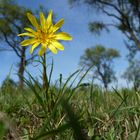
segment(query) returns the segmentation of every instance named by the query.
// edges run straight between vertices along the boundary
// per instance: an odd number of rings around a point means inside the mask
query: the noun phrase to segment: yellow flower
[[[57,49],[62,50],[64,50],[64,46],[60,43],[59,44],[59,40],[72,40],[72,37],[68,34],[64,32],[57,32],[58,29],[63,25],[64,21],[64,19],[59,20],[56,24],[53,25],[52,20],[52,11],[50,11],[48,15],[47,19],[45,19],[44,15],[41,11],[40,14],[40,26],[38,23],[36,19],[31,13],[27,13],[27,16],[31,23],[35,28],[35,30],[34,30],[31,28],[24,28],[27,32],[19,34],[18,36],[28,36],[32,38],[30,38],[25,40],[20,43],[21,46],[26,46],[31,45],[32,47],[30,49],[30,53],[33,53],[34,49],[38,47],[40,45],[41,47],[38,53],[39,56],[43,55],[46,51],[48,49],[49,49],[54,53],[56,54],[57,53]]]

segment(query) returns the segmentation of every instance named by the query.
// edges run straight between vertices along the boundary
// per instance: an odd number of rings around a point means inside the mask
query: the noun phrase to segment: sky
[[[123,73],[127,66],[127,63],[126,56],[128,52],[124,44],[124,40],[125,38],[120,32],[115,29],[111,29],[110,33],[104,32],[100,36],[96,36],[89,32],[88,28],[88,24],[90,21],[97,20],[106,20],[107,23],[110,19],[101,15],[100,16],[91,9],[88,8],[82,5],[80,6],[76,6],[72,7],[68,4],[68,0],[17,0],[17,1],[20,5],[34,10],[39,8],[39,5],[43,5],[48,11],[52,9],[56,16],[56,21],[57,21],[62,18],[64,18],[65,22],[61,29],[66,32],[70,34],[73,38],[73,40],[68,42],[62,42],[62,43],[65,47],[65,51],[59,51],[57,55],[50,53],[47,59],[47,62],[50,63],[53,57],[54,63],[54,67],[52,79],[54,81],[60,77],[58,76],[62,73],[64,78],[66,78],[71,74],[76,71],[79,67],[80,56],[83,54],[85,49],[89,47],[94,46],[98,44],[102,44],[103,46],[116,49],[120,51],[121,57],[116,60],[114,64],[114,68],[116,72],[117,77],[120,77]],[[0,62],[1,69],[0,72],[0,84],[4,80],[7,75],[10,74],[10,77],[18,81],[16,73],[16,66],[18,59],[14,53],[10,52],[4,52],[0,54],[2,59]],[[35,67],[34,63],[28,67],[28,70],[35,76],[41,75],[40,74],[39,67]],[[119,86],[126,85],[125,81],[123,79],[119,78]]]

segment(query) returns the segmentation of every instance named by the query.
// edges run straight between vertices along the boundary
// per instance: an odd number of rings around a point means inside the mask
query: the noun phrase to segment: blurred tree
[[[84,3],[87,5],[88,5],[94,9],[96,9],[98,13],[96,14],[102,14],[106,16],[111,18],[111,20],[109,21],[98,21],[96,20],[90,23],[89,22],[89,27],[90,31],[95,33],[98,34],[104,29],[109,29],[109,27],[114,27],[121,31],[132,43],[131,47],[132,47],[136,48],[140,50],[140,33],[139,35],[140,29],[140,0],[68,0],[72,3],[76,3],[76,2],[80,3]],[[95,11],[94,12],[95,14]],[[107,23],[108,22],[110,23]]]
[[[20,60],[19,64],[18,65],[19,87],[23,87],[23,80],[25,68],[25,66],[31,62],[31,60],[33,60],[36,55],[29,56],[28,57],[26,53],[27,47],[22,47],[18,44],[24,39],[16,36],[20,33],[23,33],[24,31],[24,27],[28,27],[30,25],[26,15],[27,11],[29,11],[29,10],[23,7],[22,7],[15,3],[15,1],[11,0],[1,0],[0,3],[0,38],[2,41],[1,45],[4,45],[4,42],[7,43],[8,47],[7,45],[8,48],[4,47],[1,46],[1,51],[6,51],[9,49],[14,51],[17,56]],[[11,59],[13,59],[12,57]]]
[[[8,90],[6,89],[11,90],[12,93],[14,88],[15,89],[17,87],[17,83],[12,79],[11,79],[8,75],[2,83],[1,88],[1,89],[3,92],[4,94],[4,91]]]
[[[132,83],[133,85],[134,90],[137,91],[140,87],[140,61],[138,60],[131,60],[130,62],[129,60],[129,65],[125,72],[124,73],[122,77],[128,80],[128,83]]]
[[[89,67],[93,66],[91,70],[91,77],[97,79],[103,83],[105,89],[107,90],[108,86],[112,81],[116,79],[115,76],[115,75],[112,65],[113,59],[118,58],[120,56],[118,51],[114,49],[110,48],[106,48],[100,45],[96,45],[95,47],[87,48],[82,56],[81,55],[80,64],[81,66],[85,66],[87,68],[91,68]]]

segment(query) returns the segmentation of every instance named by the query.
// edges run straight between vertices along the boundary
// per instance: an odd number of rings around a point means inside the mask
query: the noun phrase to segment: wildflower
[[[41,11],[40,14],[40,25],[39,25],[37,20],[36,19],[31,13],[27,13],[27,16],[31,23],[35,28],[35,30],[34,30],[31,28],[24,28],[27,32],[19,34],[18,36],[28,36],[32,38],[30,38],[25,40],[20,43],[21,46],[26,46],[31,45],[30,51],[31,55],[36,47],[37,48],[39,46],[41,47],[38,53],[39,56],[43,55],[46,51],[48,49],[55,54],[57,54],[57,49],[62,50],[64,50],[64,46],[60,43],[59,44],[59,40],[72,40],[72,37],[68,34],[64,32],[57,32],[59,28],[63,25],[64,21],[64,19],[59,20],[56,24],[53,25],[52,20],[52,11],[50,11],[48,15],[47,19],[45,19],[44,15]]]

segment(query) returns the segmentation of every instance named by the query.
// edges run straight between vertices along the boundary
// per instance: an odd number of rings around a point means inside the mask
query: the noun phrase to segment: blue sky
[[[57,79],[58,78],[60,73],[62,73],[65,78],[78,69],[78,64],[81,56],[86,48],[100,44],[104,45],[105,47],[109,47],[114,48],[120,51],[122,57],[116,60],[114,65],[118,76],[120,76],[123,72],[127,66],[127,62],[125,57],[128,52],[124,45],[123,41],[125,38],[121,33],[114,29],[112,29],[110,33],[103,32],[99,38],[99,36],[95,36],[91,33],[89,32],[88,27],[88,23],[93,20],[97,19],[109,21],[110,19],[107,18],[101,15],[101,16],[89,9],[84,6],[76,6],[72,8],[71,9],[69,4],[67,0],[17,0],[18,3],[23,6],[34,9],[38,9],[39,5],[42,5],[48,10],[52,9],[53,11],[56,15],[56,20],[57,22],[60,18],[64,18],[65,22],[62,28],[64,31],[69,33],[73,38],[73,40],[69,42],[63,42],[64,47],[65,45],[65,50],[61,52],[60,50],[57,55],[49,54],[48,62],[49,61],[50,61],[53,56],[54,63],[53,80]],[[16,68],[15,66],[18,60],[13,52],[5,52],[0,54],[2,59],[2,61],[0,61],[0,64],[2,68],[0,72],[0,82],[3,82],[2,81],[10,71],[11,67],[12,67],[11,73],[11,77],[17,80],[16,72]],[[32,65],[28,67],[28,69],[35,76],[39,75],[39,68],[37,67],[33,67],[33,65]],[[119,85],[125,85],[125,84],[124,80],[120,79],[119,80]]]

